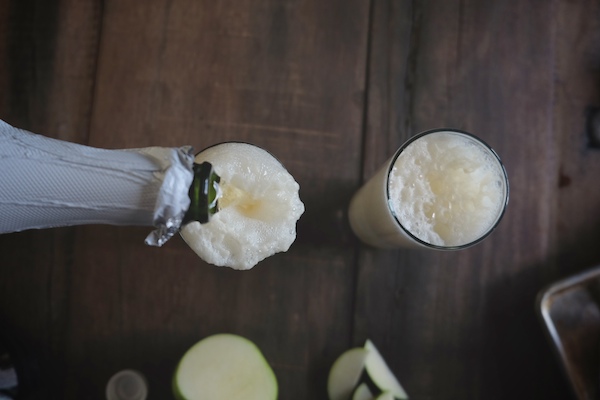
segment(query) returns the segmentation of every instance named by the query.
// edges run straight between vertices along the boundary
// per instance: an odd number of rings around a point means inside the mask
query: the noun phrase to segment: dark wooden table
[[[277,374],[281,399],[325,399],[328,368],[341,352],[370,338],[375,342],[413,399],[566,399],[571,393],[534,310],[536,295],[545,285],[600,263],[600,150],[590,137],[591,119],[600,103],[600,5],[597,1],[371,0],[128,0],[0,0],[0,118],[18,127],[65,140],[106,148],[191,145],[198,149],[225,140],[251,141],[276,154],[298,181],[306,210],[298,225],[298,239],[287,253],[273,256],[246,273],[204,264],[178,236],[159,249],[143,245],[148,228],[84,226],[0,235],[0,323],[35,355],[42,372],[42,399],[102,399],[106,380],[119,369],[136,368],[150,380],[150,399],[169,399],[171,374],[182,353],[197,340],[214,333],[233,332],[250,338],[261,348]],[[446,125],[478,134],[495,148],[504,160],[512,186],[509,208],[497,231],[481,245],[460,252],[382,251],[363,247],[350,232],[345,212],[351,195],[406,138],[422,130]]]

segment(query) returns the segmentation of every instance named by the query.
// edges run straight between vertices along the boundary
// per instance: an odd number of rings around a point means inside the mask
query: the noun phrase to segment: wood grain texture
[[[494,3],[475,1],[416,2],[406,3],[375,1],[370,43],[369,106],[367,114],[367,142],[364,173],[366,178],[408,137],[423,130],[443,126],[458,128],[475,133],[497,150],[505,163],[511,185],[511,198],[507,213],[499,227],[485,243],[458,253],[434,253],[404,250],[388,253],[367,249],[361,250],[357,297],[356,343],[368,337],[380,344],[383,354],[393,354],[390,363],[404,381],[407,391],[415,398],[505,398],[518,390],[517,398],[565,398],[569,393],[536,318],[534,307],[537,292],[555,276],[557,268],[553,254],[558,209],[557,156],[559,135],[554,126],[556,76],[556,4]]]
[[[108,378],[122,368],[136,368],[149,378],[151,400],[170,398],[170,377],[180,356],[196,341],[215,332],[234,332],[254,340],[273,366],[279,382],[281,399],[324,399],[328,368],[342,351],[369,338],[374,341],[413,399],[570,398],[569,389],[534,312],[535,296],[545,285],[599,263],[600,152],[589,139],[592,118],[600,107],[598,87],[599,5],[594,0],[494,2],[475,0],[310,0],[208,1],[178,0],[82,1],[0,0],[0,118],[20,127],[57,138],[107,148],[192,145],[196,150],[227,140],[249,141],[270,150],[298,180],[306,210],[299,223],[297,240],[287,253],[272,256],[247,273],[213,267],[199,260],[178,236],[159,249],[143,245],[146,228],[93,226],[18,233],[0,236],[0,326],[17,336],[34,352],[43,373],[40,398],[101,399]],[[463,129],[480,136],[498,151],[506,166],[511,186],[510,206],[501,224],[488,240],[472,249],[450,253],[407,250],[378,251],[359,244],[347,225],[346,208],[352,194],[407,138],[420,131],[445,126]]]
[[[0,1],[0,118],[16,126],[56,138],[81,143],[87,141],[95,73],[100,24],[100,7],[97,1],[74,1],[50,2],[26,0],[24,1]],[[49,398],[50,393],[57,398],[63,398],[68,360],[64,357],[70,335],[68,329],[70,317],[69,306],[74,237],[77,231],[71,227],[51,230],[24,232],[0,237],[1,268],[0,293],[0,323],[9,334],[15,336],[31,354],[39,371],[39,398]]]
[[[342,246],[349,237],[343,216],[350,193],[358,182],[366,54],[367,2],[270,1],[248,2],[175,1],[135,2],[105,1],[89,145],[112,148],[158,145],[175,146],[190,144],[199,149],[221,141],[238,140],[255,143],[274,153],[298,181],[308,211],[300,224],[297,243],[288,253],[270,258],[250,273],[237,273],[208,266],[196,258],[178,237],[159,250],[145,247],[142,232],[92,227],[81,229],[75,244],[70,301],[71,323],[68,350],[67,396],[79,399],[92,389],[97,393],[113,371],[134,366],[149,376],[156,398],[169,398],[172,373],[178,359],[189,346],[209,333],[234,332],[254,340],[272,363],[281,385],[281,398],[319,398],[324,394],[327,370],[337,355],[351,344],[352,305],[354,277],[353,254]]]
[[[599,49],[600,37],[598,31],[600,24],[597,18],[589,18],[600,11],[600,4],[583,1],[574,3],[562,2],[558,4],[556,23],[556,99],[554,120],[558,141],[557,152],[558,164],[558,172],[555,183],[558,188],[557,246],[561,268],[565,268],[564,274],[574,270],[580,270],[589,267],[600,260],[600,247],[597,245],[600,237],[600,211],[598,204],[600,189],[598,174],[600,170],[600,149],[593,146],[590,139],[600,103],[600,73],[599,66],[600,54]]]

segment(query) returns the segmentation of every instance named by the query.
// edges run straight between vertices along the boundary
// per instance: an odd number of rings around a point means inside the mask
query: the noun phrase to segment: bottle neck
[[[208,162],[193,165],[194,178],[189,190],[190,206],[183,220],[183,225],[196,220],[202,224],[209,222],[211,216],[215,214],[218,210],[218,200],[220,197],[220,190],[219,186],[220,178],[214,170],[212,165]]]
[[[0,233],[16,232],[24,230],[88,224],[99,224],[145,226],[158,226],[157,221],[168,219],[158,214],[165,210],[169,213],[181,213],[181,218],[188,206],[187,191],[191,182],[191,157],[180,149],[162,148],[158,147],[128,150],[109,150],[90,147],[49,138],[18,129],[0,121],[0,219]],[[173,163],[178,164],[177,168],[170,168]]]

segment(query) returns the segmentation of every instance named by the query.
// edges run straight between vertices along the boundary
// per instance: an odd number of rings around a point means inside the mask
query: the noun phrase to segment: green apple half
[[[328,380],[328,394],[330,400],[367,400],[380,399],[403,400],[408,398],[406,393],[373,343],[368,339],[363,347],[350,349],[339,356],[332,366]]]
[[[277,380],[273,371],[258,347],[248,339],[232,334],[216,334],[202,340],[193,346],[186,352],[176,368],[173,380],[173,390],[176,400],[277,400],[278,392]]]

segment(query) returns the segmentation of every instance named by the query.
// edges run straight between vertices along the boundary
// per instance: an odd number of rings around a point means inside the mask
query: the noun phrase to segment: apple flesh
[[[383,392],[389,392],[395,399],[408,399],[408,396],[394,374],[390,369],[378,350],[370,340],[366,340],[365,347],[369,352],[365,365],[365,370],[368,376],[373,382],[375,386]]]
[[[382,393],[373,400],[395,400],[395,399],[394,395],[390,392],[384,392]]]
[[[395,376],[373,343],[368,339],[363,347],[350,349],[340,355],[331,368],[328,380],[328,394],[330,400],[406,400],[408,396]]]
[[[330,400],[346,400],[350,398],[361,376],[368,354],[368,350],[363,348],[354,348],[343,353],[334,363],[330,371],[327,388]]]
[[[353,393],[352,400],[373,400],[373,394],[370,390],[369,387],[366,383],[361,383],[361,384],[357,386]]]
[[[278,392],[277,380],[273,371],[258,347],[249,340],[240,336],[231,334],[218,334],[206,338],[191,347],[183,356],[176,369],[173,380],[173,390],[176,400],[276,400]]]

